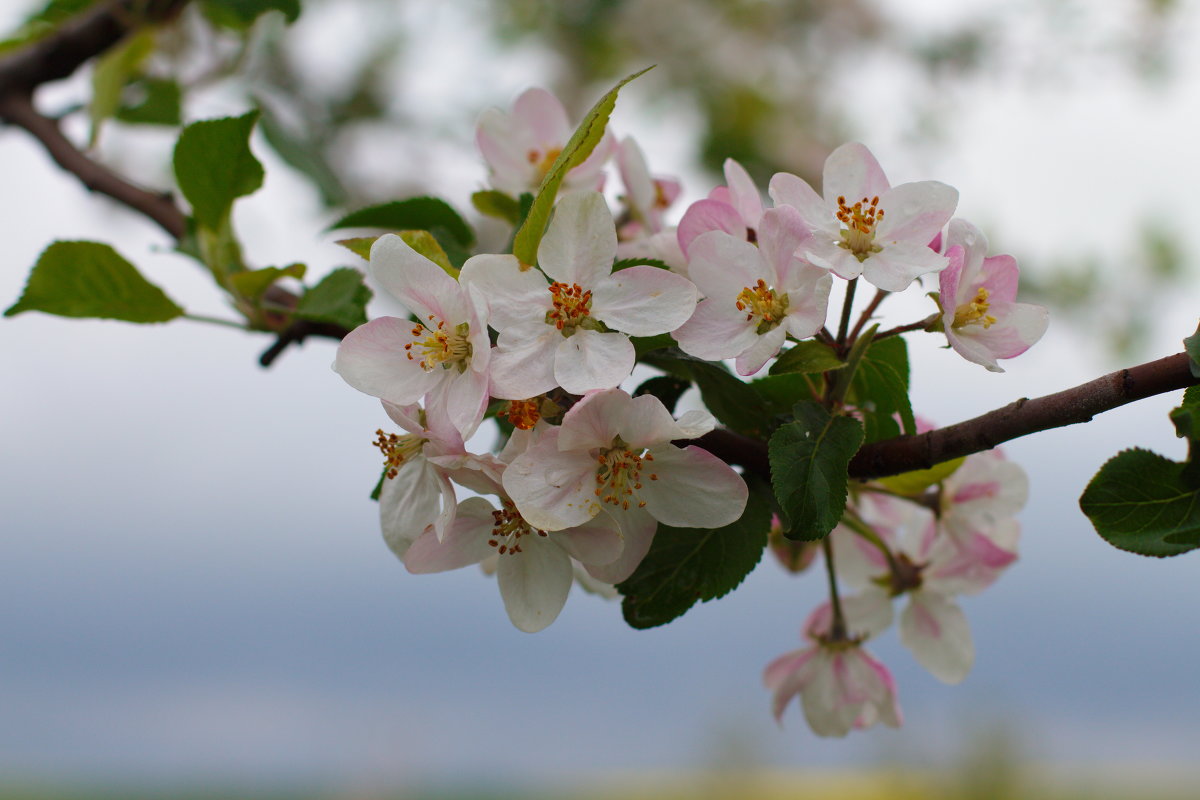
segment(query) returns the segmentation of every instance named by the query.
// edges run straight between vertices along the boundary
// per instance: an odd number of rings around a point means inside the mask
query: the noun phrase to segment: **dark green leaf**
[[[303,278],[307,267],[300,263],[294,263],[284,267],[268,267],[260,269],[243,271],[232,274],[229,279],[236,291],[243,296],[256,301],[270,286],[283,277]]]
[[[496,190],[475,191],[471,196],[472,205],[482,214],[503,220],[512,225],[516,225],[520,219],[521,207],[518,200],[503,192]]]
[[[202,0],[201,7],[205,15],[214,23],[237,30],[244,30],[254,23],[261,14],[275,10],[282,12],[289,25],[297,19],[301,11],[301,0]]]
[[[759,561],[766,544],[770,521],[770,504],[752,491],[745,511],[738,521],[719,529],[695,529],[675,528],[660,524],[649,552],[631,577],[617,586],[623,596],[622,607],[624,618],[631,627],[643,629],[664,624],[682,615],[698,601],[706,601],[722,597],[737,587]]]
[[[1200,377],[1200,325],[1198,325],[1197,331],[1191,336],[1184,339],[1183,343],[1190,360],[1189,364],[1191,372],[1194,377]]]
[[[107,244],[83,241],[61,241],[50,244],[42,253],[33,269],[20,300],[4,312],[5,317],[32,310],[61,316],[105,318],[141,323],[164,322],[180,316],[185,312],[156,286],[150,283],[126,260]]]
[[[371,297],[371,291],[363,283],[363,274],[352,268],[344,267],[333,270],[315,286],[307,290],[300,300],[294,312],[296,316],[315,321],[335,324],[347,329],[353,329],[367,321],[365,308]]]
[[[1192,441],[1200,441],[1200,386],[1191,386],[1185,392],[1181,406],[1170,412],[1170,417],[1176,428],[1177,436],[1187,438]]]
[[[1119,453],[1107,462],[1091,480],[1080,499],[1080,507],[1102,537],[1117,548],[1142,555],[1160,557],[1173,556],[1200,547],[1200,489],[1186,486],[1183,475],[1186,466],[1145,450],[1131,449]]]
[[[125,104],[117,110],[115,117],[123,122],[137,124],[174,126],[179,124],[181,120],[182,94],[179,85],[173,80],[145,78],[134,81],[127,89],[125,95]]]
[[[811,374],[840,369],[846,366],[845,362],[838,358],[831,347],[815,340],[807,340],[798,343],[783,353],[768,370],[770,375],[789,373],[802,373]]]
[[[664,375],[651,378],[642,383],[634,392],[634,396],[649,394],[657,397],[670,412],[674,413],[675,406],[682,395],[691,386],[690,382],[671,376]]]
[[[624,78],[598,102],[584,117],[578,128],[574,132],[545,176],[526,219],[515,235],[513,252],[521,262],[532,265],[536,263],[537,252],[553,207],[558,189],[569,171],[587,159],[602,138],[609,118],[614,108],[619,90],[626,84],[648,70],[647,68]]]
[[[407,230],[427,230],[436,233],[436,229],[441,228],[461,246],[468,247],[474,243],[474,233],[458,213],[445,201],[431,197],[417,197],[404,200],[390,202],[361,209],[346,215],[330,226],[329,230],[357,227],[383,228],[390,231]]]
[[[867,443],[900,435],[900,428],[893,419],[899,414],[905,435],[916,434],[915,422],[908,394],[909,368],[906,343],[900,336],[873,341],[858,365],[851,386],[851,401],[862,411]]]
[[[236,198],[253,193],[262,185],[264,175],[262,166],[249,150],[249,138],[259,112],[255,111],[239,117],[200,121],[187,126],[180,135],[174,154],[174,170],[179,187],[192,206],[194,215],[199,224],[213,230],[220,229]]]
[[[769,441],[769,457],[774,491],[786,518],[789,539],[817,540],[828,534],[842,517],[846,505],[848,464],[863,442],[863,429],[856,420],[843,416],[834,416],[816,402],[804,402],[795,406],[795,422],[780,426]]]
[[[647,257],[631,257],[615,261],[611,271],[614,272],[636,266],[651,266],[661,269],[670,270],[670,265],[661,260]]]
[[[687,362],[687,367],[692,379],[696,384],[705,405],[718,420],[731,429],[752,437],[764,437],[769,420],[766,408],[761,398],[751,385],[711,363],[697,360]]]
[[[771,416],[790,416],[796,403],[814,399],[812,386],[809,376],[801,373],[786,373],[788,374],[772,375],[751,381],[751,386],[761,398],[766,408],[766,413]]]
[[[636,356],[639,360],[644,354],[657,350],[674,346],[676,341],[668,334],[659,334],[659,335],[647,337],[632,337],[631,340],[634,346]]]

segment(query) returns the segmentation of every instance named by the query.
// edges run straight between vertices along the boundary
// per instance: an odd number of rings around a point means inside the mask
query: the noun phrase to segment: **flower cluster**
[[[1045,310],[1016,302],[1017,268],[1011,256],[989,256],[982,232],[954,216],[958,192],[933,180],[892,186],[868,148],[855,142],[836,149],[826,161],[821,195],[794,174],[778,173],[769,182],[769,205],[748,173],[732,159],[724,164],[725,183],[684,210],[676,227],[666,217],[681,192],[677,181],[651,174],[638,143],[606,132],[576,157],[567,115],[553,95],[534,88],[521,95],[510,112],[490,110],[480,117],[476,140],[488,168],[493,214],[518,225],[522,197],[558,191],[545,231],[524,254],[480,253],[453,265],[444,253],[415,249],[404,235],[382,234],[371,246],[369,265],[374,281],[403,304],[410,316],[376,318],[348,334],[333,367],[352,387],[380,399],[401,433],[377,433],[386,464],[379,497],[384,540],[412,573],[439,572],[478,563],[495,576],[509,620],[522,631],[539,631],[557,618],[573,584],[611,597],[651,552],[660,524],[675,529],[720,529],[741,522],[750,502],[779,514],[784,505],[748,490],[745,474],[695,443],[717,426],[713,414],[698,408],[674,417],[674,405],[693,378],[710,408],[729,426],[740,412],[737,404],[713,405],[692,368],[702,361],[740,387],[739,376],[753,376],[804,339],[824,352],[819,371],[810,369],[764,419],[732,426],[767,440],[797,402],[820,403],[822,414],[856,418],[876,404],[849,377],[878,328],[863,329],[885,297],[930,274],[938,274],[937,311],[921,323],[878,334],[878,339],[920,327],[945,334],[950,347],[987,369],[1028,349],[1045,331]],[[827,736],[900,718],[893,680],[861,644],[891,624],[893,599],[908,596],[900,621],[901,639],[936,676],[951,683],[962,679],[974,658],[968,628],[954,597],[985,588],[1015,557],[1016,524],[1010,517],[1025,501],[1020,471],[996,455],[975,455],[919,485],[853,484],[842,521],[819,546],[785,541],[779,522],[772,548],[799,572],[823,546],[831,580],[831,599],[804,623],[809,646],[772,662],[765,675],[778,714],[798,695],[812,729]],[[667,387],[625,391],[641,355],[658,352]],[[853,330],[847,331],[855,281],[861,277],[880,290]],[[503,447],[495,455],[470,448],[488,419],[498,423]],[[838,281],[848,288],[838,336],[826,329],[830,297]],[[610,161],[620,177],[615,214],[603,192]],[[839,597],[836,581],[859,592]]]

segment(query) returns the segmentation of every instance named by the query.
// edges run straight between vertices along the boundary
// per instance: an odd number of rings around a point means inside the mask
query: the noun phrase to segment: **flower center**
[[[531,527],[522,517],[511,500],[501,497],[501,508],[492,512],[493,522],[492,536],[487,543],[501,555],[514,555],[522,552],[521,539],[526,536],[548,537],[548,532]]]
[[[421,449],[426,440],[415,434],[398,435],[394,434],[386,434],[380,429],[376,430],[377,439],[372,444],[379,448],[385,457],[386,476],[390,479],[396,477],[400,467],[407,461],[421,453]]]
[[[990,307],[988,290],[983,287],[979,287],[974,298],[970,302],[960,305],[956,310],[952,326],[957,328],[973,324],[980,324],[985,330],[997,322],[997,318],[987,313]]]
[[[845,196],[839,196],[836,217],[843,225],[839,246],[850,251],[861,262],[873,253],[880,252],[882,247],[874,243],[875,228],[884,218],[884,210],[878,207],[879,197],[863,198],[852,205],[847,205]]]
[[[531,399],[509,401],[506,406],[495,415],[507,419],[516,429],[531,430],[542,416],[541,408],[544,397],[540,395]]]
[[[561,148],[555,147],[551,147],[544,151],[540,151],[536,149],[530,149],[527,154],[528,162],[534,166],[537,174],[537,178],[539,182],[543,180],[561,153]]]
[[[745,287],[736,298],[736,306],[739,311],[746,311],[746,321],[759,320],[757,331],[761,336],[779,325],[785,316],[790,302],[787,294],[778,294],[774,289],[767,286],[765,280],[759,279],[754,287]]]
[[[653,456],[647,451],[634,452],[618,437],[610,448],[602,448],[597,455],[598,466],[595,479],[597,485],[593,493],[604,503],[608,503],[626,510],[630,508],[631,502],[636,502],[636,507],[641,508],[647,504],[634,493],[642,488],[641,477],[644,462],[653,461]],[[652,481],[658,480],[657,473],[647,473],[647,478]]]
[[[592,292],[584,289],[578,284],[568,284],[559,282],[549,284],[548,290],[552,296],[552,310],[548,311],[545,318],[546,323],[553,325],[568,337],[574,334],[578,327],[590,327],[583,324],[589,320],[591,306]]]
[[[460,373],[466,370],[472,354],[472,346],[468,338],[470,325],[464,321],[449,331],[444,320],[438,320],[434,328],[424,323],[419,323],[412,328],[411,332],[416,340],[405,345],[406,355],[409,360],[419,360],[423,369],[428,373],[440,365],[444,370],[456,366]],[[431,322],[437,318],[433,314],[427,318]]]

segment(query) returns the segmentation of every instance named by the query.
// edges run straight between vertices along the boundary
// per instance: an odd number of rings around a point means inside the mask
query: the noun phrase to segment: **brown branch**
[[[1069,389],[1034,399],[1023,398],[1003,407],[966,421],[915,436],[904,436],[865,445],[851,461],[849,471],[851,478],[864,479],[877,478],[930,467],[938,463],[990,449],[1004,442],[1044,430],[1090,421],[1095,415],[1138,400],[1200,383],[1200,379],[1192,375],[1187,353],[1179,353],[1161,359],[1118,371]],[[719,428],[693,442],[728,462],[741,465],[754,474],[769,480],[770,470],[766,443]]]
[[[83,152],[63,134],[57,121],[41,114],[34,108],[30,95],[23,93],[0,94],[0,119],[25,130],[39,141],[54,161],[65,170],[73,174],[90,190],[104,194],[149,218],[176,240],[183,238],[187,231],[186,217],[169,194],[156,193],[138,187],[92,159]]]
[[[113,46],[130,32],[147,24],[165,21],[177,14],[189,0],[117,0],[99,6],[66,22],[51,35],[0,58],[0,96],[11,94],[29,94],[40,85],[70,76],[83,63]]]

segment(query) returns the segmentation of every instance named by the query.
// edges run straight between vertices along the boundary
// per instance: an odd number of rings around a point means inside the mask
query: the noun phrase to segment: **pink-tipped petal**
[[[917,660],[935,677],[948,684],[959,684],[969,672],[974,660],[974,650],[969,626],[964,614],[953,600],[938,593],[918,591],[912,594],[909,606],[902,612],[899,626],[901,642],[912,651]]]
[[[840,146],[829,155],[825,162],[823,174],[823,195],[828,204],[835,205],[839,196],[845,197],[847,203],[851,204],[862,199],[883,195],[890,187],[884,172],[873,155],[864,144],[852,142]]]
[[[418,360],[408,358],[405,346],[413,342],[412,323],[407,320],[393,317],[379,317],[351,331],[339,345],[333,368],[349,385],[362,392],[401,405],[409,404],[418,400],[434,386],[441,377],[437,372],[426,372]]]

